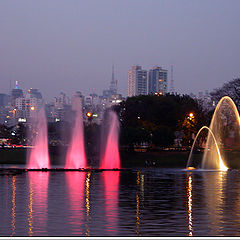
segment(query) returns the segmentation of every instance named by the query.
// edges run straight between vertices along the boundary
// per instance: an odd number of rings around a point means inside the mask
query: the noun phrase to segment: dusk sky
[[[240,77],[240,33],[239,29],[240,17],[240,0],[201,0],[197,1],[191,0],[96,0],[92,1],[68,0],[24,0],[18,1],[0,0],[0,69],[1,93],[9,93],[10,81],[18,80],[22,89],[37,88],[42,92],[44,97],[50,100],[62,91],[71,96],[76,90],[80,90],[84,94],[89,94],[94,87],[96,94],[101,94],[103,89],[109,88],[112,64],[115,66],[119,92],[127,96],[127,71],[134,65],[138,64],[147,70],[156,65],[162,66],[170,71],[170,66],[174,65],[174,83],[175,91],[182,93],[197,92],[207,90],[211,90],[234,78]]]

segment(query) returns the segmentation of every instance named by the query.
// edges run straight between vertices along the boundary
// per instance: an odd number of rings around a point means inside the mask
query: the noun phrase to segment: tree
[[[151,143],[152,139],[156,145],[163,146],[167,146],[173,144],[174,132],[178,130],[184,130],[189,133],[189,129],[185,128],[184,124],[185,119],[191,112],[194,113],[194,125],[191,126],[191,132],[196,133],[205,123],[204,113],[201,106],[198,102],[187,95],[179,96],[181,95],[172,95],[168,94],[164,96],[146,95],[131,97],[124,101],[118,106],[115,107],[115,111],[119,114],[120,121],[122,126],[121,143],[131,146],[140,142],[146,142]],[[189,139],[190,134],[186,135]]]
[[[217,103],[222,97],[227,96],[231,97],[232,99],[235,103],[239,111],[240,109],[240,78],[236,78],[238,79],[234,79],[224,84],[223,85],[221,88],[218,88],[214,90],[210,93],[212,101],[214,101]]]

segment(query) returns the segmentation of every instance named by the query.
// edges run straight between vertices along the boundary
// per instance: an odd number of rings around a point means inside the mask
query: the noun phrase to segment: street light
[[[91,112],[87,112],[86,115],[89,119],[92,115],[92,113]]]
[[[191,111],[191,113],[189,113],[188,119],[190,120],[194,119],[194,115]]]

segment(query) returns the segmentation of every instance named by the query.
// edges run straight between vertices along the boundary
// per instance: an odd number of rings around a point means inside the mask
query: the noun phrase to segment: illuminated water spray
[[[221,99],[217,105],[212,118],[211,123],[209,128],[205,127],[202,128],[197,135],[192,148],[188,161],[188,168],[191,164],[192,152],[194,147],[197,139],[200,133],[204,128],[208,129],[208,134],[202,162],[201,168],[206,169],[213,169],[226,170],[228,169],[225,163],[226,159],[227,149],[234,149],[238,150],[240,147],[240,117],[237,108],[235,104],[231,98],[226,96]]]
[[[217,153],[217,158],[211,160],[212,164],[214,164],[214,168],[216,168],[225,171],[228,169],[225,165],[221,156],[221,154],[215,137],[213,133],[209,127],[203,126],[198,132],[195,139],[194,140],[191,150],[188,160],[187,165],[187,169],[191,169],[194,163],[193,164],[192,156],[194,148],[196,144],[196,142],[201,132],[206,129],[207,130],[209,131],[210,135],[213,139],[214,143],[214,147],[213,145],[212,148],[215,148]],[[203,170],[205,168],[204,163],[202,160],[202,166]],[[211,151],[213,149],[208,149],[209,152],[209,150]]]
[[[73,169],[86,168],[87,164],[85,152],[84,137],[83,118],[82,113],[82,109],[81,98],[76,96],[73,100],[73,109],[75,112],[75,117],[74,126],[72,132],[72,136],[70,145],[67,154],[65,168],[68,169]]]
[[[32,141],[33,148],[29,150],[28,157],[28,161],[27,168],[29,169],[33,169],[50,168],[49,154],[48,151],[48,143],[47,126],[47,122],[44,108],[42,107],[34,116],[34,118],[32,124],[32,128],[29,135],[33,138]]]
[[[102,170],[103,169],[107,169],[120,168],[120,159],[118,142],[119,140],[119,123],[118,118],[115,112],[111,111],[107,114],[109,114],[108,118],[109,130],[107,139],[104,153],[101,165]]]

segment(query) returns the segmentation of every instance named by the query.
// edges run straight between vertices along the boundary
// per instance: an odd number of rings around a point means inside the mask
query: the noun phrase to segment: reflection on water
[[[12,228],[12,232],[11,236],[14,236],[15,234],[15,230],[16,228],[15,223],[16,225],[16,211],[15,213],[16,205],[16,182],[15,184],[16,180],[16,176],[13,176],[12,179],[12,219],[11,224]]]
[[[38,234],[43,235],[47,235],[47,218],[48,192],[49,172],[28,172],[29,182],[29,203],[28,207],[29,209],[28,216],[28,232],[29,236],[32,236],[33,234],[38,235]]]
[[[221,232],[222,228],[222,220],[224,216],[223,214],[224,204],[223,200],[225,196],[224,195],[224,189],[223,189],[226,182],[226,180],[227,172],[224,172],[220,171],[218,172],[212,172],[211,174],[207,174],[207,172],[203,172],[204,188],[205,198],[204,196],[207,211],[208,215],[209,226],[211,235],[217,235]],[[216,229],[215,225],[220,226]]]
[[[193,236],[193,225],[192,208],[192,177],[189,173],[188,179],[187,190],[187,195],[188,203],[187,201],[188,213],[188,224],[189,234],[187,235],[192,236]]]
[[[84,212],[84,195],[85,177],[86,173],[84,172],[65,172],[66,175],[68,187],[68,191],[70,207],[70,211],[69,218],[68,220],[71,226],[72,232],[75,235],[83,235]]]
[[[90,183],[91,173],[89,172],[88,171],[87,176],[85,183],[85,199],[86,215],[86,222],[85,227],[86,225],[86,231],[85,235],[88,236],[90,236],[90,230],[89,226],[90,216]]]
[[[141,169],[141,171],[125,172],[60,172],[28,172],[14,176],[0,176],[0,213],[1,217],[0,236],[42,236],[46,235],[57,236],[189,236],[239,236],[240,206],[239,202],[240,196],[240,171],[218,172],[187,172],[179,170],[162,169],[148,170]]]
[[[118,230],[117,231],[118,217],[118,197],[119,177],[119,172],[107,171],[103,173],[105,189],[105,211],[107,224],[106,229],[109,232],[113,232],[116,234]]]
[[[29,206],[28,204],[29,208],[28,221],[29,228],[28,233],[29,236],[33,236],[33,190],[32,181],[30,181],[29,186]]]
[[[139,228],[140,230],[140,203],[139,192],[137,192],[136,195],[136,231],[137,235],[140,235]],[[137,172],[137,177],[136,182],[137,186],[140,186],[141,182],[140,177],[140,171]]]

